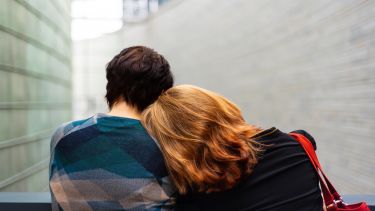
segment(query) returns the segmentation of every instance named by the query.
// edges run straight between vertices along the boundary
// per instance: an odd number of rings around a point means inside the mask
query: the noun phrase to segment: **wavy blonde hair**
[[[257,162],[257,155],[261,150],[261,146],[250,138],[255,134],[260,131],[260,129],[245,122],[238,107],[227,99],[213,92],[197,87],[189,85],[180,85],[169,89],[160,96],[157,101],[146,109],[142,114],[142,122],[149,133],[157,139],[164,156],[166,165],[170,173],[172,179],[180,194],[185,194],[192,191],[203,192],[207,193],[220,191],[232,188],[245,176],[250,174],[254,166]]]

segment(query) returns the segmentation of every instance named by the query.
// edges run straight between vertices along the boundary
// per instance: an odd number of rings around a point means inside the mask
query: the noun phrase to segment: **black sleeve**
[[[309,133],[304,130],[294,130],[296,131],[292,131],[292,133],[297,133],[302,135],[306,137],[312,144],[314,148],[315,151],[317,148],[315,140]]]

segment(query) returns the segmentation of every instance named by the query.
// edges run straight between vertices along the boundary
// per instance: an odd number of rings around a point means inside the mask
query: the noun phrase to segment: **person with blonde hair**
[[[181,85],[170,88],[160,95],[156,101],[143,111],[141,119],[142,123],[146,129],[158,142],[162,151],[171,178],[179,193],[176,205],[176,210],[307,210],[323,210],[321,192],[318,178],[307,156],[299,144],[290,136],[273,127],[265,130],[247,123],[244,119],[239,108],[227,99],[213,92],[191,85]],[[315,140],[304,130],[293,131],[302,134],[308,138],[316,148]]]

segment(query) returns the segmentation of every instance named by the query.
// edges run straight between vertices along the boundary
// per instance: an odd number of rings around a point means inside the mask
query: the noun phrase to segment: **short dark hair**
[[[172,87],[174,82],[168,61],[161,55],[152,49],[142,46],[132,46],[134,47],[125,48],[108,63],[106,69],[106,76],[107,80],[106,91],[106,99],[110,110],[118,100],[122,98],[127,103],[141,111],[142,111],[155,101],[162,92]]]

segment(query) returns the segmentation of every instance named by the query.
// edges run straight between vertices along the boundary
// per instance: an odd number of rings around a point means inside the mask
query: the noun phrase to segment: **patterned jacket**
[[[171,210],[174,205],[174,189],[169,181],[162,154],[155,141],[151,138],[138,120],[127,118],[110,116],[105,114],[98,114],[88,119],[68,123],[58,128],[51,139],[50,186],[54,210]]]

